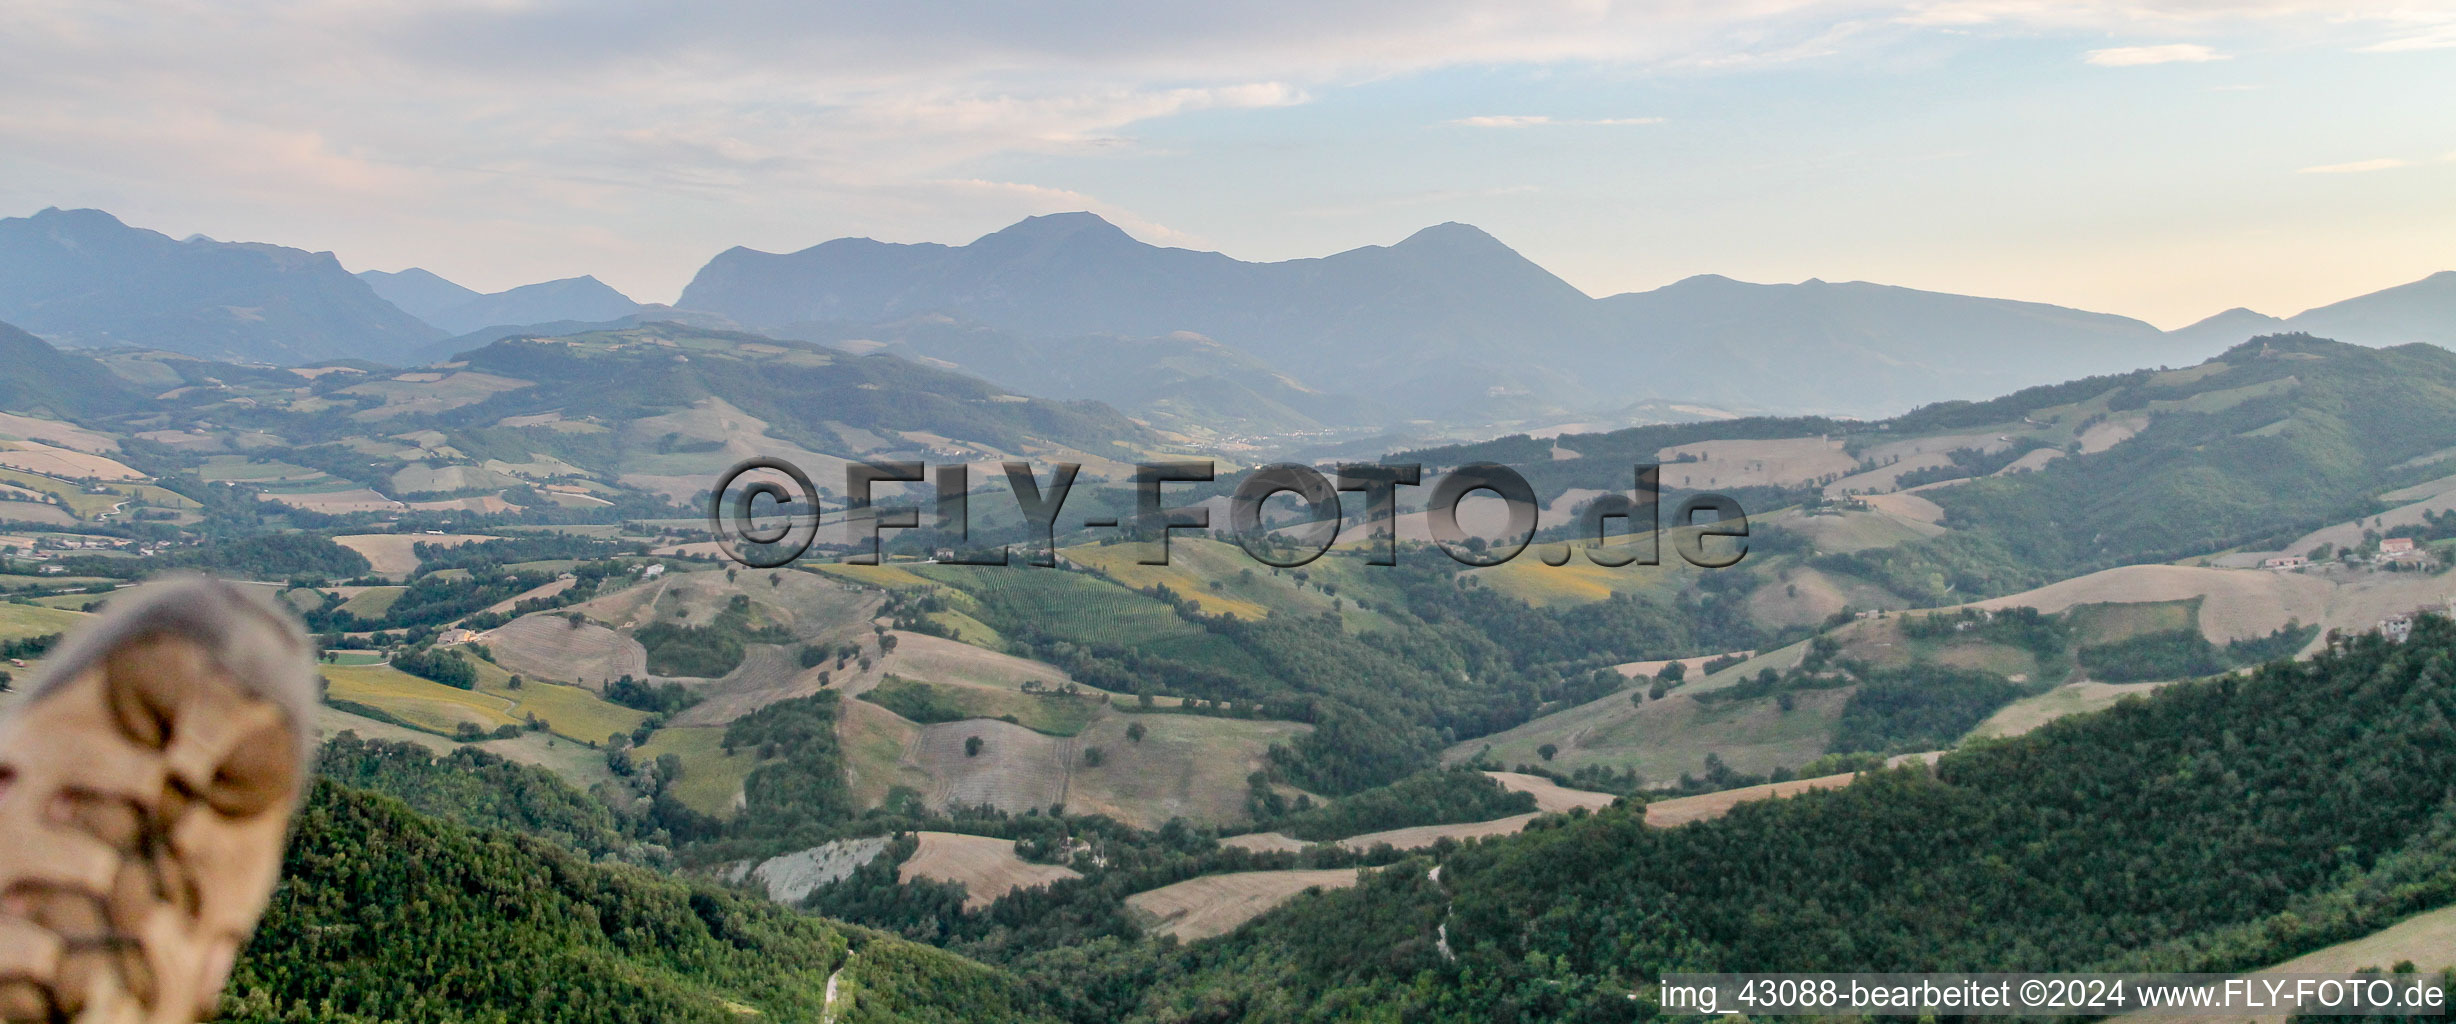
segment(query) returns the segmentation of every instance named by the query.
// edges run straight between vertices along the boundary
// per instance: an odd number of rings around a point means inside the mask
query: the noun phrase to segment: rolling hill
[[[143,398],[128,382],[112,374],[104,365],[81,355],[66,353],[12,325],[0,322],[0,362],[9,368],[6,376],[0,376],[0,410],[68,417],[125,411],[136,407]]]
[[[2456,348],[2456,271],[2442,271],[2420,280],[2314,308],[2284,319],[2241,308],[2232,309],[2171,333],[2229,345],[2252,335],[2299,332],[2377,348],[2421,342]]]
[[[1649,827],[1638,813],[1610,809],[1440,856],[1439,871],[1376,871],[1352,888],[1303,896],[1225,939],[1185,951],[1170,965],[1187,973],[1129,1001],[1156,1020],[1323,1019],[1303,1009],[1334,1001],[1354,1020],[1607,1020],[1652,1015],[1656,979],[1669,971],[2237,970],[2258,968],[2370,933],[2456,900],[2456,847],[2444,794],[2436,787],[2388,787],[2404,797],[2335,798],[2362,778],[2442,777],[2451,770],[2449,656],[2456,625],[2430,618],[2405,645],[2367,636],[2314,663],[2272,665],[2251,676],[2169,687],[2151,697],[1922,765],[1863,775],[1854,785],[1733,808],[1725,817],[1672,828]]]

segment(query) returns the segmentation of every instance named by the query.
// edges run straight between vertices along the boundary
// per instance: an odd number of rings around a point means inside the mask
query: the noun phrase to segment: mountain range
[[[643,306],[590,275],[531,284],[493,293],[479,293],[418,267],[395,273],[368,271],[358,274],[378,295],[426,323],[457,336],[496,326],[512,326],[564,321],[595,323],[611,321],[639,312]]]
[[[913,352],[969,367],[982,360],[938,331],[905,330],[912,317],[935,316],[1032,339],[1111,337],[1130,363],[1158,342],[1214,343],[1254,359],[1314,392],[1358,397],[1409,416],[1495,420],[1595,413],[1650,399],[1684,400],[1740,409],[1883,415],[1926,402],[1981,397],[2028,385],[2164,363],[2192,363],[2279,322],[2227,320],[2172,334],[2135,319],[2037,303],[1956,295],[1866,283],[1751,284],[1706,274],[1648,291],[1591,298],[1477,228],[1452,222],[1425,229],[1392,246],[1368,246],[1322,258],[1251,264],[1214,253],[1145,245],[1091,213],[1034,217],[960,247],[841,238],[785,255],[735,247],[715,257],[693,280],[678,303],[774,333],[840,337],[883,323]],[[2456,289],[2433,279],[2304,314],[2369,344],[2456,338]]]
[[[2282,318],[2236,309],[2169,333],[2135,319],[2044,304],[1852,282],[1748,283],[1706,274],[1645,291],[1592,298],[1477,228],[1448,222],[1392,244],[1269,264],[1144,243],[1089,212],[1033,217],[960,246],[840,238],[787,254],[729,248],[700,269],[675,307],[643,305],[587,275],[483,294],[420,268],[349,275],[331,255],[269,245],[171,239],[90,209],[0,220],[0,318],[64,346],[146,346],[214,359],[294,365],[349,357],[398,364],[437,362],[504,337],[631,327],[662,319],[904,356],[1056,398],[1103,400],[1164,429],[1211,436],[1436,425],[1483,431],[1759,412],[1881,416],[1928,402],[1986,397],[2030,385],[2162,364],[2187,365],[2255,334],[2300,330],[2374,346],[2420,341],[2456,347],[2456,271]]]
[[[164,349],[208,358],[294,365],[345,357],[383,358],[383,354],[438,339],[444,333],[405,313],[348,273],[333,255],[268,244],[221,242],[197,236],[181,241],[153,231],[130,227],[104,211],[51,209],[27,218],[0,219],[0,319],[64,345],[83,347],[131,346]]]

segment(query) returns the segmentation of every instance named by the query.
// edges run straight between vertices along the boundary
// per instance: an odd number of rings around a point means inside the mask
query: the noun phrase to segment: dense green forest
[[[396,799],[321,781],[301,812],[284,866],[284,880],[226,992],[222,1019],[243,1022],[685,1022],[735,1023],[747,1016],[816,1021],[823,1013],[829,976],[843,969],[843,1020],[1015,1022],[1037,1019],[1037,996],[1010,976],[943,952],[831,923],[753,898],[675,880],[638,868],[587,863],[550,840],[494,830],[475,830],[420,815]]]

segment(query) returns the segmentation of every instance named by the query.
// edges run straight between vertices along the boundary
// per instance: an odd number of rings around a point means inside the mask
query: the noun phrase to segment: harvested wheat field
[[[1702,702],[1689,695],[1712,687],[1692,675],[1691,682],[1659,699],[1632,702],[1646,692],[1632,688],[1549,714],[1489,736],[1464,741],[1444,751],[1444,760],[1453,763],[1483,757],[1501,765],[1542,765],[1550,771],[1571,772],[1583,767],[1629,768],[1658,784],[1704,770],[1707,754],[1714,754],[1740,772],[1761,773],[1807,763],[1826,751],[1853,687],[1797,692],[1788,711],[1773,697],[1713,703]],[[1551,758],[1542,756],[1545,746],[1553,747]]]
[[[1232,836],[1220,839],[1219,844],[1223,847],[1241,849],[1257,853],[1296,852],[1303,850],[1310,844],[1280,832],[1265,832]]]
[[[335,542],[359,553],[371,563],[375,572],[393,576],[404,576],[416,570],[420,563],[414,552],[415,544],[425,544],[452,547],[473,542],[500,539],[489,535],[363,534],[333,537]],[[296,496],[275,496],[286,502],[293,497],[304,498],[317,496],[300,495]]]
[[[2387,970],[2399,962],[2412,961],[2425,978],[2456,965],[2456,904],[2419,914],[2379,931],[2251,972],[2256,975],[2285,974],[2349,974],[2368,968]],[[2200,1024],[2210,1017],[2144,1011],[2108,1018],[2126,1024]],[[2244,1013],[2227,1018],[2234,1021],[2283,1022],[2290,1019],[2284,1014],[2262,1015]]]
[[[970,720],[921,726],[903,753],[902,763],[914,767],[932,780],[923,797],[930,806],[987,805],[1015,813],[1068,801],[1067,783],[1075,748],[1073,739],[1048,736],[1023,727],[995,720]],[[966,755],[966,741],[977,736],[982,742],[977,754]]]
[[[1726,489],[1748,486],[1800,486],[1828,477],[1852,474],[1858,463],[1844,451],[1843,442],[1817,436],[1774,440],[1714,440],[1668,447],[1658,451],[1662,487],[1684,489]],[[1697,461],[1677,462],[1684,455],[1696,457]]]
[[[1907,493],[1867,496],[1863,499],[1871,508],[1909,520],[1931,524],[1940,524],[1944,517],[1944,510],[1932,501],[1919,495]]]
[[[919,843],[917,851],[900,866],[898,876],[900,883],[922,878],[964,884],[967,893],[964,907],[968,910],[978,909],[1017,889],[1043,886],[1057,881],[1081,877],[1079,873],[1059,865],[1029,863],[1016,855],[1013,840],[943,832],[925,831],[916,833]]]
[[[343,490],[321,492],[265,493],[259,495],[260,500],[275,502],[308,511],[336,515],[364,512],[379,512],[398,511],[406,506],[369,488],[351,488]]]
[[[1104,712],[1075,737],[1057,737],[991,718],[918,726],[866,701],[846,700],[838,731],[847,752],[849,783],[865,805],[879,802],[891,785],[912,786],[933,807],[986,804],[1016,813],[1063,803],[1072,814],[1104,814],[1139,828],[1156,828],[1177,816],[1206,825],[1246,822],[1245,778],[1263,767],[1268,746],[1300,735],[1310,727],[1296,723],[1167,714],[1132,715]],[[965,742],[974,736],[983,740],[978,754],[966,755]],[[1128,727],[1140,723],[1145,733],[1139,743],[1127,737]],[[1090,766],[1085,750],[1100,749],[1103,763]]]
[[[1243,872],[1200,877],[1129,896],[1125,902],[1150,935],[1171,935],[1187,943],[1224,934],[1311,888],[1334,889],[1352,886],[1360,879],[1360,868],[1336,869]]]
[[[1139,828],[1157,828],[1176,816],[1207,825],[1247,821],[1245,779],[1264,767],[1269,746],[1292,741],[1312,727],[1294,722],[1242,720],[1171,714],[1129,715],[1106,713],[1074,738],[1076,756],[1065,801],[1072,812],[1105,814]],[[1088,766],[1079,752],[1095,748],[1104,752],[1103,765]],[[1146,731],[1140,743],[1127,738],[1128,727],[1139,722]]]
[[[1709,662],[1729,655],[1709,655],[1695,657],[1631,662],[1613,666],[1618,673],[1625,678],[1652,678],[1674,662],[1682,664],[1690,679],[1702,676],[1705,665]],[[1732,653],[1744,660],[1755,657],[1757,653],[1754,649]]]
[[[629,637],[590,622],[575,623],[555,613],[531,613],[479,636],[499,665],[524,676],[577,683],[594,689],[621,675],[646,676],[646,650]]]
[[[1595,810],[1610,806],[1617,798],[1612,794],[1568,788],[1541,776],[1512,772],[1489,771],[1484,773],[1510,790],[1528,793],[1535,797],[1538,810],[1546,813],[1567,811],[1576,808]]]
[[[2128,696],[2146,694],[2167,683],[2161,682],[2119,684],[2085,681],[2063,685],[2045,693],[2019,700],[1999,710],[1971,730],[1969,737],[2006,737],[2020,735],[2065,716],[2105,709]]]
[[[0,465],[72,480],[89,478],[107,481],[144,480],[143,474],[110,458],[31,440],[0,441]]]
[[[1888,493],[1898,489],[1898,481],[1902,475],[1916,471],[1940,468],[1952,465],[1952,459],[1946,454],[1934,453],[1908,456],[1896,462],[1839,479],[1825,486],[1822,492],[1829,497]]]
[[[2322,528],[2305,534],[2286,545],[2281,552],[2291,554],[2306,554],[2324,544],[2345,548],[2361,544],[2365,531],[2378,531],[2384,536],[2398,536],[2401,529],[2426,525],[2428,516],[2456,510],[2456,491],[2442,491],[2419,500],[2359,519]]]
[[[674,718],[675,725],[715,725],[725,723],[774,702],[813,694],[824,688],[819,680],[824,668],[801,668],[795,649],[773,644],[745,645],[743,661],[724,676],[708,682],[682,677],[704,699]]]
[[[1403,851],[1429,848],[1445,838],[1460,841],[1493,836],[1510,835],[1522,831],[1538,814],[1528,813],[1484,821],[1445,825],[1419,826],[1366,833],[1339,840],[1338,845],[1349,850],[1362,852],[1384,845]]]
[[[81,452],[96,453],[117,451],[117,443],[109,436],[65,422],[0,412],[0,439],[26,438]]]
[[[1647,824],[1658,827],[1668,827],[1721,817],[1740,804],[1761,800],[1792,796],[1811,791],[1846,786],[1857,777],[1852,772],[1762,785],[1652,802],[1645,807]]]
[[[1028,680],[1054,690],[1073,681],[1064,671],[1045,663],[992,651],[940,637],[894,630],[898,647],[884,658],[886,672],[919,682],[965,684],[1019,692]]]
[[[1987,610],[2030,606],[2050,615],[2080,604],[2162,602],[2204,598],[2199,615],[2199,629],[2214,644],[2265,635],[2293,620],[2309,623],[2325,622],[2333,586],[2324,579],[2300,574],[2250,570],[2227,570],[2168,565],[2133,565],[2109,569],[2014,595],[1979,602],[1971,606]]]
[[[1768,518],[1768,523],[1797,534],[1808,540],[1815,550],[1824,553],[1846,553],[1893,547],[1941,535],[1947,530],[1931,521],[1899,515],[1871,506],[1869,510],[1852,510],[1829,507],[1814,514],[1798,511],[1786,511]]]
[[[2093,454],[2107,450],[2135,436],[2148,425],[2150,417],[2145,413],[2132,413],[2107,419],[2080,433],[2077,438],[2083,454]]]

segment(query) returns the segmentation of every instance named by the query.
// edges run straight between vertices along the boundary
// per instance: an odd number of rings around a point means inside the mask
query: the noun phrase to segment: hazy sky
[[[425,267],[482,290],[589,272],[645,301],[672,301],[698,265],[730,245],[789,251],[841,235],[961,243],[1029,214],[1089,208],[1148,241],[1276,260],[1389,242],[1441,220],[1474,222],[1592,295],[1643,289],[1707,271],[1750,280],[1855,279],[2077,305],[2174,326],[2237,304],[2278,315],[2456,267],[2456,1],[2140,0],[2136,2],[1698,0],[1672,3],[1301,0],[643,4],[604,0],[351,0],[347,2],[11,0],[0,8],[0,215],[95,205],[145,228],[334,250],[351,269]]]

